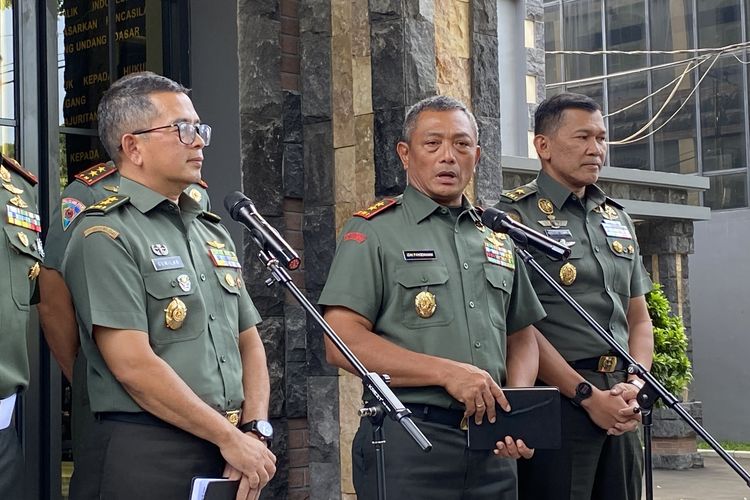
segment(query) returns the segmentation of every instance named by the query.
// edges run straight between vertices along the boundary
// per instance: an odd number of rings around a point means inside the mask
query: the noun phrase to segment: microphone
[[[289,244],[282,237],[275,228],[269,225],[266,221],[258,212],[252,201],[241,192],[235,191],[225,197],[224,204],[232,219],[244,225],[249,229],[251,234],[261,245],[264,251],[268,252],[285,267],[291,270],[297,269],[301,262],[299,257]]]
[[[507,213],[495,208],[489,208],[484,210],[481,219],[482,223],[493,231],[506,233],[516,242],[524,248],[527,244],[556,260],[567,259],[571,252],[570,248],[563,244],[539,232],[511,219]]]

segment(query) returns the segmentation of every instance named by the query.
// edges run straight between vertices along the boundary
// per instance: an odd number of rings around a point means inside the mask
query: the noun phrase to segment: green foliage
[[[651,372],[665,387],[668,391],[679,398],[682,393],[692,379],[691,364],[687,355],[688,341],[681,318],[671,313],[670,305],[660,284],[654,284],[653,290],[646,295],[648,310],[653,324],[654,344],[654,357]]]

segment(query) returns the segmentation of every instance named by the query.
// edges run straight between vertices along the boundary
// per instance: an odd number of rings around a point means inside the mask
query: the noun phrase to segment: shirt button
[[[232,404],[233,400],[229,399],[228,401],[227,399],[227,404],[230,405]]]
[[[223,354],[220,358],[221,363],[225,363],[226,362],[226,358]]]
[[[595,252],[599,252],[600,250],[599,246],[595,246],[594,248]]]
[[[207,280],[206,279],[206,275],[202,273],[200,276],[200,279],[203,281]]]
[[[448,209],[444,207],[441,207],[440,211],[442,214],[446,214],[448,213]]]
[[[177,282],[173,280],[173,281],[170,282],[170,283],[173,288],[177,286]]]
[[[481,342],[477,341],[474,343],[474,347],[476,348],[480,348],[481,346]]]
[[[465,262],[464,264],[463,262],[463,267],[464,269],[468,269],[469,268],[469,264]]]
[[[211,315],[209,316],[211,320],[215,320],[216,318],[217,317],[213,314],[209,314]]]
[[[606,288],[607,292],[611,292],[611,289],[608,285]]]
[[[427,278],[424,276],[422,276],[421,279],[422,282],[425,283],[427,282]]]
[[[475,303],[473,301],[469,301],[469,306],[470,308],[474,308],[475,307]]]
[[[502,283],[503,287],[506,287],[507,285],[506,280],[503,280]]]

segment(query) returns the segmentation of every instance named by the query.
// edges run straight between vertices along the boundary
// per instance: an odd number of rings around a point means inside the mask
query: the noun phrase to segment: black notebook
[[[554,387],[533,387],[529,388],[503,388],[503,391],[511,406],[511,412],[506,412],[496,405],[496,423],[490,423],[485,416],[481,425],[477,425],[471,416],[468,420],[469,427],[467,434],[468,448],[474,450],[488,450],[495,449],[497,441],[503,440],[507,436],[511,436],[515,439],[522,439],[528,447],[538,449],[559,449],[561,445],[561,421],[560,394],[558,389]]]
[[[235,480],[211,478],[197,478],[193,478],[191,492],[190,500],[235,500],[239,485],[240,480]]]

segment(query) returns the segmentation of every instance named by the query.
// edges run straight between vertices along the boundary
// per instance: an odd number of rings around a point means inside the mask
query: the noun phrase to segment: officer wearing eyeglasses
[[[45,256],[39,279],[41,298],[38,308],[46,340],[63,373],[71,383],[72,393],[71,416],[74,469],[70,481],[70,498],[76,500],[99,500],[98,483],[81,480],[101,465],[102,457],[97,454],[99,438],[99,427],[91,411],[87,393],[86,360],[80,349],[75,313],[69,291],[61,273],[63,257],[72,233],[69,229],[73,221],[85,208],[114,193],[118,193],[121,175],[112,161],[95,165],[77,174],[61,195],[60,203],[53,208],[45,244]],[[210,202],[205,181],[201,180],[184,191],[199,203],[203,209],[210,210]],[[187,140],[196,130],[193,124],[184,123],[186,130],[180,134]],[[210,138],[210,125],[199,124],[204,130],[200,135]]]
[[[61,268],[73,298],[83,353],[87,359],[88,395],[101,432],[99,468],[80,480],[99,484],[99,496],[109,499],[184,499],[189,497],[191,479],[196,476],[241,478],[238,498],[255,499],[275,472],[275,457],[268,448],[271,436],[265,424],[270,391],[264,349],[255,325],[261,320],[246,291],[232,240],[216,215],[206,211],[190,194],[189,186],[200,181],[204,147],[210,143],[210,127],[201,123],[184,87],[164,77],[147,72],[131,74],[114,83],[104,95],[98,109],[100,138],[122,175],[118,191],[87,207],[70,225],[71,237]]]

